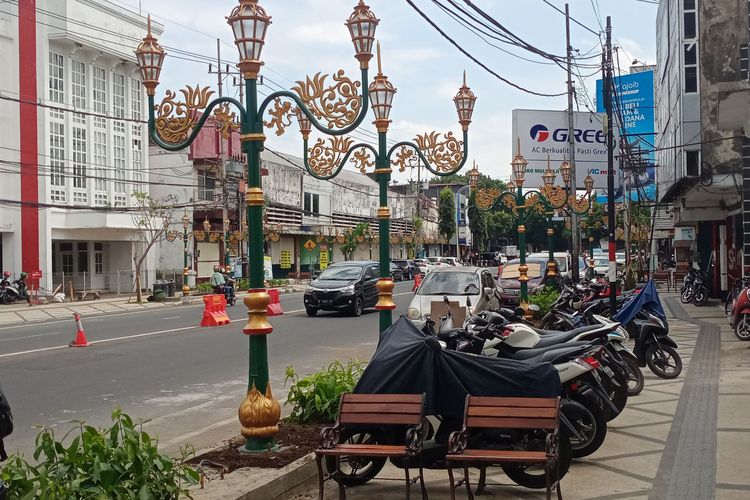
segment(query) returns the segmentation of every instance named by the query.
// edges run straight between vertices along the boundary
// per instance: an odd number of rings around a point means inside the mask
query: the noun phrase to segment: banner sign
[[[616,200],[622,201],[625,189],[629,186],[632,200],[646,199],[652,201],[656,199],[655,168],[655,129],[654,84],[653,71],[644,71],[614,77],[613,114],[613,123],[623,135],[623,139],[627,140],[630,152],[638,156],[641,160],[635,163],[642,165],[643,169],[630,174],[628,179],[618,179],[617,186]],[[602,88],[602,80],[597,80],[597,111],[604,112]]]
[[[282,250],[280,254],[280,268],[283,269],[290,269],[292,264],[291,251],[289,250]]]
[[[512,111],[513,149],[513,157],[518,153],[518,146],[520,141],[520,151],[528,162],[525,178],[524,187],[538,188],[543,185],[542,175],[547,168],[548,163],[557,176],[555,183],[561,187],[563,183],[559,170],[560,164],[564,161],[569,161],[568,115],[566,111],[522,110],[518,109]],[[606,133],[603,128],[604,115],[600,113],[582,112],[574,112],[574,128],[573,135],[576,146],[575,157],[577,188],[583,190],[585,177],[590,174],[594,180],[594,188],[606,188],[608,168],[607,162]],[[619,135],[615,133],[615,146],[619,141]],[[617,165],[615,165],[615,175],[617,175]]]

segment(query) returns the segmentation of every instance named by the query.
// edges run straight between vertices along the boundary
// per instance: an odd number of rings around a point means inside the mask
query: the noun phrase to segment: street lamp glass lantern
[[[207,218],[206,218],[203,223],[203,227],[205,231],[206,232],[210,232],[211,228],[211,224],[208,220]]]
[[[552,169],[548,166],[548,167],[545,171],[545,172],[542,176],[544,185],[548,188],[552,187],[555,181],[556,175]]]
[[[570,184],[571,178],[571,171],[572,171],[570,163],[566,161],[563,161],[560,166],[560,171],[565,185],[567,188]]]
[[[374,40],[376,28],[379,23],[379,21],[363,0],[361,0],[354,8],[353,12],[345,23],[349,30],[356,53],[355,57],[360,61],[361,68],[366,69],[372,56],[372,48]]]
[[[299,125],[300,132],[305,140],[307,140],[311,131],[312,127],[311,121],[304,113],[301,108],[297,107],[295,110],[296,117]]]
[[[470,187],[473,189],[476,188],[480,174],[478,169],[475,165],[468,173]]]
[[[259,5],[257,0],[240,0],[239,5],[235,7],[227,18],[227,23],[231,26],[240,58],[239,66],[243,73],[257,73],[261,64],[260,59],[268,26],[271,22],[271,17],[267,15],[265,9]]]
[[[389,82],[387,77],[379,72],[369,87],[369,95],[371,102],[371,107],[377,121],[384,121],[388,120],[392,106],[393,97],[397,91],[395,87]]]
[[[458,114],[459,122],[466,131],[470,123],[471,123],[475,102],[477,98],[467,85],[466,82],[466,74],[464,71],[464,81],[457,94],[453,99]]]
[[[588,174],[584,180],[584,185],[587,193],[591,193],[593,189],[594,181],[594,179],[589,175]]]
[[[518,185],[522,185],[525,177],[525,173],[526,169],[528,163],[523,156],[519,151],[511,163],[513,173],[515,180]]]
[[[153,95],[159,82],[160,73],[165,57],[166,53],[152,34],[151,27],[151,20],[149,15],[147,23],[147,34],[137,48],[135,52],[143,84],[146,88],[149,95]]]
[[[186,209],[182,218],[181,217],[183,228],[187,231],[188,228],[190,224],[190,219],[188,215],[187,211]]]

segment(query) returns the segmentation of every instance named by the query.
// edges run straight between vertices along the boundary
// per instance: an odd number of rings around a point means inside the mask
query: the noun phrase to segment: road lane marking
[[[180,316],[173,316],[169,317],[161,318],[164,320],[169,320],[178,319],[182,317]]]
[[[0,342],[4,342],[18,340],[23,340],[31,338],[47,336],[58,335],[61,333],[59,332],[51,332],[53,333],[36,334],[23,337],[17,337],[0,339]]]

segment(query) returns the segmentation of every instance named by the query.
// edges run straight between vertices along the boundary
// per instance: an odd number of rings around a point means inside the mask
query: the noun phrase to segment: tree
[[[132,193],[134,204],[131,214],[133,222],[137,229],[139,245],[134,246],[133,257],[135,272],[136,299],[139,304],[143,302],[141,282],[141,268],[149,252],[154,245],[163,238],[173,218],[175,197],[170,195],[161,200],[156,200],[143,192],[137,191]]]
[[[362,239],[363,242],[369,230],[369,225],[366,223],[360,223],[345,236],[345,242],[341,245],[341,249],[346,261],[351,260],[356,250],[361,242]],[[385,237],[389,237],[386,234]]]
[[[514,222],[510,214],[504,211],[495,211],[487,213],[487,229],[488,237],[491,245],[499,245],[498,241],[502,239],[506,241],[511,240],[515,241],[516,235]]]
[[[455,234],[455,208],[454,193],[449,187],[445,187],[440,193],[439,198],[439,209],[438,228],[440,235],[444,237],[446,240],[450,240]]]
[[[469,200],[468,214],[469,216],[469,227],[472,234],[474,250],[480,252],[485,250],[487,245],[488,235],[487,214],[476,206],[476,191],[472,191]]]

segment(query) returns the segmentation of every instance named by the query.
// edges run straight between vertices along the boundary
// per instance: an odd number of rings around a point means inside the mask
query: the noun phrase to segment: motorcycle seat
[[[546,330],[538,328],[531,327],[535,332],[542,336],[554,336],[565,335],[574,333],[573,337],[574,336],[583,333],[601,328],[603,325],[596,324],[598,325],[588,325],[576,328],[572,330],[565,331],[559,330]]]
[[[590,326],[581,327],[567,332],[557,333],[549,333],[545,335],[542,335],[540,340],[535,347],[541,348],[566,343],[574,339],[580,335],[591,332],[594,339],[600,336],[606,335],[606,331],[602,327],[605,325],[592,325]],[[594,331],[600,330],[601,334]],[[591,340],[590,336],[587,340]]]
[[[548,361],[549,358],[554,358],[562,354],[568,354],[580,351],[585,351],[591,347],[591,342],[572,342],[562,345],[557,345],[540,348],[527,349],[518,351],[508,356],[510,359],[521,360]]]

